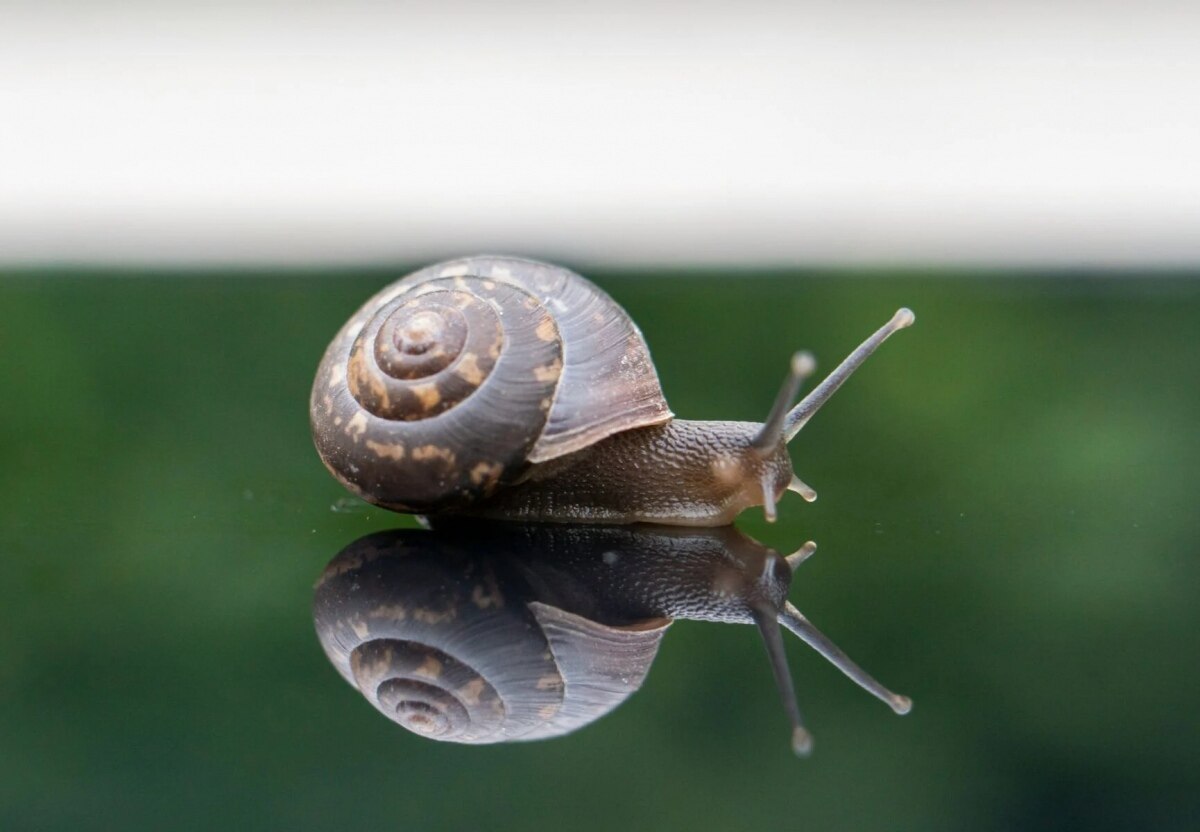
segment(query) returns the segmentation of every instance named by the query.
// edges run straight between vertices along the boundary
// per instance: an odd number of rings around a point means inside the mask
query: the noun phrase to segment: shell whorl
[[[479,558],[424,532],[411,531],[372,534],[350,545],[331,562],[317,583],[314,596],[314,622],[324,651],[339,673],[387,718],[429,739],[474,744],[540,739],[568,733],[606,714],[642,684],[669,621],[657,618],[610,626],[536,600],[539,595],[510,560]]]
[[[389,718],[411,731],[433,739],[471,743],[483,742],[502,733],[506,712],[504,702],[491,684],[474,668],[434,647],[407,640],[377,639],[361,643],[350,653],[350,663],[355,685],[372,704]]]
[[[403,535],[374,534],[354,543],[331,562],[317,585],[314,597],[314,621],[325,653],[340,674],[385,716],[415,733],[434,739],[474,745],[521,739],[558,714],[565,686],[531,612],[518,599],[510,598],[492,567],[466,559],[455,551],[423,550],[423,536]]]
[[[519,470],[544,428],[562,369],[562,344],[552,316],[533,297],[510,285],[463,277],[428,282],[357,315],[326,353],[314,391],[314,435],[321,457],[340,480],[371,501],[392,508],[415,511],[463,504],[491,492],[503,477]]]
[[[312,389],[311,418],[314,440],[322,460],[339,481],[368,501],[398,510],[418,512],[460,507],[485,497],[532,464],[562,456],[620,431],[671,419],[641,334],[619,306],[584,278],[555,266],[511,258],[469,258],[423,269],[382,290],[345,324],[326,351]]]

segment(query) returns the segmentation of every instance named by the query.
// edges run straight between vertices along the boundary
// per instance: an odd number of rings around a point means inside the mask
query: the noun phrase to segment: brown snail
[[[800,718],[780,632],[781,623],[899,714],[908,712],[912,702],[885,689],[847,657],[786,600],[794,570],[816,547],[810,543],[786,559],[729,526],[699,530],[667,526],[499,523],[459,521],[447,528],[398,530],[372,534],[353,542],[331,561],[315,586],[313,610],[318,636],[327,655],[343,677],[388,718],[431,739],[476,744],[539,739],[567,734],[610,712],[642,685],[668,626],[674,618],[756,624],[765,640],[771,665],[791,725],[793,749],[804,755],[812,741]]]
[[[367,501],[392,510],[428,514],[457,512],[503,519],[563,522],[618,523],[645,522],[705,526],[728,524],[748,506],[763,505],[767,518],[774,520],[776,503],[787,489],[813,500],[816,494],[794,475],[786,444],[888,335],[913,323],[914,315],[902,308],[797,405],[791,405],[814,363],[806,353],[797,353],[766,423],[676,420],[668,407],[642,335],[625,311],[593,284],[573,272],[552,265],[511,257],[473,257],[427,267],[386,287],[355,313],[329,344],[314,381],[310,414],[314,442],[325,465],[349,490]]]

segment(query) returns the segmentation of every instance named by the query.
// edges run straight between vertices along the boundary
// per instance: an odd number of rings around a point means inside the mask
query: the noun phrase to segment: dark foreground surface
[[[611,715],[569,737],[531,744],[465,747],[429,742],[390,724],[339,678],[318,647],[311,616],[312,585],[330,558],[361,534],[412,522],[350,500],[317,462],[307,431],[308,386],[325,343],[359,303],[399,271],[332,275],[0,275],[0,787],[0,829],[54,829],[641,828],[740,829],[1193,829],[1200,814],[1200,520],[1200,283],[1181,277],[1023,277],[903,274],[593,275],[642,325],[673,410],[688,418],[762,419],[794,348],[810,348],[825,371],[902,304],[914,308],[918,324],[889,342],[792,443],[797,472],[821,494],[812,506],[789,494],[774,527],[749,511],[738,525],[784,552],[813,537],[821,549],[796,575],[791,600],[881,681],[915,700],[912,714],[897,718],[797,641],[787,644],[802,706],[817,743],[811,759],[795,760],[760,642],[750,627],[681,622],[670,630],[643,688]]]

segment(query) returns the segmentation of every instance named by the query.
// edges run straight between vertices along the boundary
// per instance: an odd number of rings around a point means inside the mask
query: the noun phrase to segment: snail
[[[313,616],[321,645],[336,670],[384,715],[415,733],[436,740],[475,744],[541,739],[567,734],[607,714],[642,685],[668,626],[675,618],[756,624],[764,638],[773,672],[791,727],[793,749],[800,755],[811,751],[811,736],[802,724],[784,652],[780,624],[795,633],[861,686],[899,713],[907,713],[912,701],[885,689],[843,653],[786,600],[795,567],[816,549],[811,542],[786,559],[730,526],[709,529],[581,524],[520,524],[458,520],[448,528],[394,530],[368,535],[347,546],[328,565],[314,587]]]
[[[786,444],[886,338],[915,320],[905,308],[866,340],[794,408],[792,403],[815,364],[808,353],[795,353],[785,382],[765,423],[677,420],[666,404],[644,337],[626,312],[598,287],[571,271],[540,262],[508,257],[472,257],[426,267],[384,288],[355,313],[332,340],[317,370],[311,397],[310,418],[315,447],[328,470],[352,493],[383,508],[426,515],[456,513],[510,520],[623,524],[637,522],[705,526],[727,525],[745,508],[762,504],[767,520],[775,520],[778,499],[789,489],[812,501],[817,494],[794,475]]]

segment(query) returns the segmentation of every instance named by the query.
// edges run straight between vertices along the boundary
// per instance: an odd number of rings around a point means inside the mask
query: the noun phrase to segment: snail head
[[[797,755],[807,756],[812,750],[812,736],[804,725],[786,655],[782,632],[786,628],[815,650],[860,687],[881,701],[898,714],[908,713],[912,706],[911,698],[890,691],[850,658],[788,601],[795,570],[816,551],[816,544],[810,541],[786,557],[735,531],[709,533],[713,540],[719,540],[721,558],[713,560],[717,567],[705,575],[708,585],[678,567],[671,574],[674,585],[688,587],[689,601],[686,609],[671,610],[672,614],[682,617],[755,624],[762,638],[780,699],[790,725],[792,748]]]
[[[804,381],[815,371],[815,361],[809,352],[797,352],[792,356],[790,368],[769,415],[736,465],[749,490],[759,497],[768,523],[776,520],[776,504],[785,491],[793,491],[809,502],[816,501],[817,493],[794,474],[786,446],[840,387],[889,336],[915,322],[915,315],[908,308],[900,308],[889,321],[864,341],[800,402],[792,407]]]
[[[772,552],[765,560],[760,581],[762,592],[746,594],[751,618],[761,634],[782,703],[791,726],[791,740],[793,751],[800,756],[806,756],[812,751],[812,736],[803,723],[786,657],[781,628],[786,628],[815,650],[860,687],[887,705],[897,714],[907,714],[913,705],[910,698],[890,691],[851,659],[832,640],[813,625],[786,597],[794,570],[816,551],[816,544],[810,541],[785,559]]]

